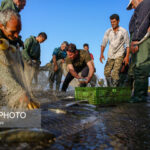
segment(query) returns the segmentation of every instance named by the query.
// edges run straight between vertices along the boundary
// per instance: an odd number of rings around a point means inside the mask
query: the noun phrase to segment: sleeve
[[[25,40],[24,45],[23,56],[26,60],[30,60],[31,58],[29,55],[32,44],[32,39],[29,38]]]
[[[39,47],[38,56],[37,60],[39,61],[37,62],[40,62],[41,50],[40,45]]]
[[[1,3],[0,10],[2,11],[3,10],[6,3],[7,2],[3,0]]]
[[[94,59],[94,57],[92,53],[90,53],[90,56],[93,61]]]
[[[85,53],[85,60],[86,64],[90,61],[92,60],[90,54],[89,53]]]
[[[53,55],[57,56],[58,52],[58,50],[59,49],[55,48],[52,55],[55,56]]]
[[[14,11],[13,0],[12,1],[4,0],[1,2],[1,5],[0,10],[2,11],[6,9],[13,9]]]
[[[127,30],[125,30],[124,39],[126,47],[129,47],[129,40],[130,42],[129,37]]]
[[[72,62],[67,56],[66,61],[67,66],[68,64],[72,64]]]
[[[104,36],[101,46],[106,47],[106,46],[108,42],[110,30],[109,28],[105,33]]]
[[[145,3],[141,9],[140,8],[139,12],[136,12],[137,16],[138,16],[136,20],[135,29],[136,27],[136,32],[134,32],[132,39],[132,41],[139,41],[145,36],[150,25],[150,1],[149,3]]]

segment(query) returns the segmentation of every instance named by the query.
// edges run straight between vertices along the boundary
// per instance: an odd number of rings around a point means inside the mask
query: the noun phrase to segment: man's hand
[[[32,100],[31,99],[27,106],[28,109],[31,110],[40,108],[40,107],[39,103],[36,102]]]
[[[37,62],[37,60],[32,60],[32,61],[35,65]]]
[[[138,47],[137,43],[139,42],[137,41],[132,41],[131,44],[131,48],[130,46],[131,51],[133,54],[137,52],[139,48]]]
[[[79,79],[83,79],[83,77],[78,75],[76,78]]]
[[[125,70],[125,65],[123,64],[120,72],[123,73]]]
[[[32,60],[31,59],[27,61],[27,64],[31,66],[32,66]]]
[[[82,78],[78,80],[80,84],[87,84],[87,79],[82,77]]]
[[[58,68],[58,66],[56,65],[54,65],[54,72],[57,72]]]
[[[19,100],[21,104],[22,103],[26,103],[27,105],[27,109],[31,110],[36,109],[37,109],[41,106],[36,102],[28,99],[30,98],[25,94],[21,96]]]
[[[85,82],[87,85],[91,80],[92,77],[88,77],[90,76],[84,78],[88,81]]]
[[[100,61],[103,65],[103,60],[105,60],[105,58],[103,54],[102,53],[100,57]]]
[[[0,50],[7,50],[9,48],[9,44],[8,40],[4,39],[5,38],[0,38]]]
[[[129,56],[126,56],[123,61],[123,64],[124,62],[126,67],[129,63]]]
[[[66,61],[63,59],[61,59],[61,62],[64,63]]]

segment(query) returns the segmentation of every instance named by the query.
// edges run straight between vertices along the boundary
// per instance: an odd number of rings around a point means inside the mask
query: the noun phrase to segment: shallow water
[[[73,96],[72,93],[67,94],[61,93],[53,95],[48,91],[43,93],[39,92],[35,93],[37,97],[41,102],[42,114],[42,128],[47,130],[52,133],[56,136],[55,142],[51,143],[47,142],[38,141],[35,143],[6,143],[1,144],[0,150],[3,149],[14,149],[21,150],[26,149],[26,150],[30,149],[41,150],[39,149],[50,150],[129,150],[150,150],[150,103],[128,104],[121,104],[117,106],[97,107],[83,103],[74,105],[67,107],[69,103],[74,102],[74,99],[68,96]]]

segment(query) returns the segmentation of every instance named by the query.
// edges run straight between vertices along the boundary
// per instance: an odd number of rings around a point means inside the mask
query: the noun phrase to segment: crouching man
[[[70,82],[75,78],[78,79],[87,79],[81,83],[80,86],[85,86],[90,82],[92,77],[94,73],[94,69],[90,55],[85,51],[81,50],[77,50],[76,47],[76,45],[72,44],[71,44],[68,46],[67,55],[66,61],[67,67],[69,71],[65,79],[62,87],[62,91],[66,91]],[[81,76],[78,75],[79,72],[81,72]]]

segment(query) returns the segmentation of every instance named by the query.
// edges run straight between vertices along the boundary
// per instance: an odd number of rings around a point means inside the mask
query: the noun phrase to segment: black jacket
[[[143,0],[143,2],[141,2],[135,10],[133,15],[130,21],[129,29],[130,33],[133,33],[132,40],[133,41],[139,41],[144,37],[147,32],[148,29],[150,25],[150,0]]]

